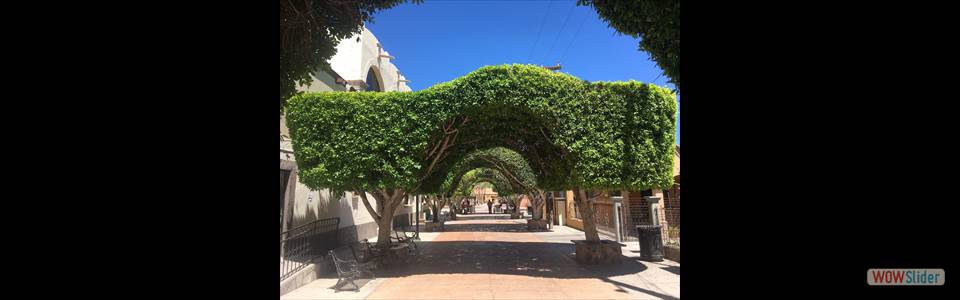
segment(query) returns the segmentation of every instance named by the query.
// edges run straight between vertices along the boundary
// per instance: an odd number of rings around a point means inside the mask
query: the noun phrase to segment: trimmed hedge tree
[[[526,195],[530,198],[534,208],[534,220],[541,219],[546,199],[546,193],[540,186],[535,172],[520,154],[507,148],[501,147],[492,148],[474,151],[463,158],[446,173],[445,180],[441,187],[441,193],[447,193],[451,190],[464,174],[477,168],[490,168],[495,170],[505,178],[512,192]],[[433,186],[430,180],[437,180],[444,171],[440,170],[427,180],[426,187]]]
[[[455,203],[457,199],[461,200],[471,195],[474,186],[483,182],[490,183],[500,196],[515,194],[514,186],[499,170],[481,167],[461,173],[456,176],[449,176],[450,180],[445,181],[443,190],[438,193],[427,194],[426,199],[427,205],[433,213],[435,223],[440,221],[438,214],[444,206]]]
[[[648,53],[651,57],[677,87],[679,91],[681,86],[679,61],[680,57],[680,0],[639,1],[604,0],[578,0],[578,5],[594,7],[601,18],[607,22],[609,26],[621,33],[640,38],[639,49]]]
[[[299,178],[307,187],[369,192],[377,202],[374,210],[365,193],[360,193],[363,204],[380,226],[378,245],[388,247],[392,216],[406,194],[438,192],[443,181],[430,179],[438,174],[444,175],[468,154],[476,150],[501,146],[516,151],[531,165],[542,189],[602,190],[643,189],[671,186],[672,178],[676,107],[675,95],[667,88],[636,82],[588,82],[569,75],[530,65],[503,65],[483,67],[460,78],[416,92],[327,92],[298,95],[291,99],[286,116],[299,168]],[[599,240],[594,225],[584,222],[587,240]]]

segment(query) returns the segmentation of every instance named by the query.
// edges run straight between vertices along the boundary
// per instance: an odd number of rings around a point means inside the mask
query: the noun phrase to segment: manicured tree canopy
[[[579,0],[578,5],[593,6],[601,17],[613,28],[621,33],[640,38],[640,50],[650,53],[651,57],[678,88],[680,87],[680,0],[639,1],[609,0]]]
[[[488,168],[478,168],[472,170],[463,176],[459,186],[463,189],[468,189],[472,191],[472,188],[478,184],[483,182],[487,182],[493,185],[493,190],[497,192],[498,196],[507,196],[515,194],[513,186],[500,171]]]
[[[301,182],[310,187],[350,190],[417,192],[422,188],[430,191],[429,178],[450,168],[471,152],[502,145],[518,152],[530,164],[543,187],[551,189],[577,188],[598,190],[642,189],[671,186],[676,106],[675,95],[666,88],[636,82],[590,83],[566,74],[553,72],[532,65],[503,65],[483,67],[463,77],[416,92],[330,92],[303,94],[291,99],[287,120],[299,166]]]
[[[426,180],[421,190],[428,193],[438,188],[440,193],[447,194],[454,193],[458,185],[465,174],[479,170],[492,169],[510,185],[512,191],[518,193],[525,193],[530,189],[537,188],[537,181],[533,170],[519,153],[503,147],[497,147],[488,149],[478,150],[467,155],[447,170],[439,170]],[[443,178],[443,183],[437,186],[437,180]]]
[[[432,190],[437,186],[436,181],[445,173],[444,182],[440,186],[440,193],[450,193],[461,180],[459,179],[466,173],[475,172],[477,168],[489,168],[497,171],[507,180],[513,193],[509,195],[499,193],[504,196],[516,196],[507,198],[516,205],[520,195],[527,195],[530,199],[534,209],[533,219],[541,219],[546,199],[546,193],[540,188],[534,171],[527,162],[519,153],[503,147],[497,147],[488,149],[477,150],[465,156],[447,171],[440,170],[426,180],[421,190],[426,191]]]

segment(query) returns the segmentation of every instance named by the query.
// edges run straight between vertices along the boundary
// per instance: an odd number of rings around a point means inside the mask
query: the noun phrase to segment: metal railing
[[[678,226],[668,226],[667,232],[668,232],[667,240],[667,244],[674,244],[678,246],[680,245],[680,227]]]
[[[309,265],[314,259],[323,255],[328,251],[338,247],[338,238],[337,234],[340,220],[339,218],[329,218],[315,221],[301,225],[287,231],[281,233],[280,248],[281,261],[280,270],[280,281],[284,280]]]

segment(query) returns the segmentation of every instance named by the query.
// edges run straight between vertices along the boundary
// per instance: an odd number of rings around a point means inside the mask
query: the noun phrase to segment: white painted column
[[[623,196],[614,196],[610,198],[613,203],[613,210],[615,227],[616,241],[618,242],[622,242],[622,236],[621,227],[622,222],[621,218],[622,214],[621,210],[622,206]]]
[[[644,198],[646,199],[649,205],[649,212],[650,220],[652,225],[661,225],[659,216],[660,210],[660,203],[661,197],[657,196],[645,196]]]
[[[668,239],[668,225],[669,225],[666,221],[665,214],[663,210],[661,205],[662,193],[659,193],[655,196],[647,196],[645,197],[650,205],[650,209],[651,225],[661,225],[661,238],[665,244]]]

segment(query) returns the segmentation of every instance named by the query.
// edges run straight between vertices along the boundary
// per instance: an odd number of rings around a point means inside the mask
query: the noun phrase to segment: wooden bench
[[[352,260],[336,254],[336,251],[330,249],[329,254],[334,263],[338,276],[338,281],[332,288],[337,291],[341,291],[343,286],[348,283],[354,286],[354,291],[359,291],[359,287],[353,280],[360,278],[365,273],[370,275],[371,279],[375,279],[375,275],[371,269],[374,263],[370,262],[363,263],[359,262],[355,259]],[[354,256],[356,259],[356,255],[354,252]]]

